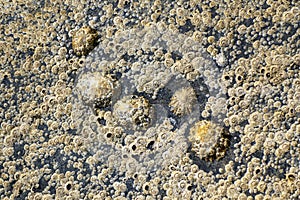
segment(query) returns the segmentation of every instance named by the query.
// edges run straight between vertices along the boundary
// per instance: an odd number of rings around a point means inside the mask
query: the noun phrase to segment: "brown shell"
[[[85,26],[76,31],[72,39],[72,47],[74,51],[77,56],[86,56],[90,51],[94,49],[94,48],[97,44],[97,41],[99,37],[97,31],[87,26]]]

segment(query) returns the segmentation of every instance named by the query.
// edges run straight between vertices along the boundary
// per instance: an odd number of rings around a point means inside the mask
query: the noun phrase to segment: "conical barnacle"
[[[114,116],[119,120],[122,125],[132,127],[144,127],[142,128],[148,127],[151,121],[151,107],[148,101],[148,100],[141,96],[129,95],[131,96],[126,96],[120,100],[115,103],[114,108]]]
[[[172,97],[171,96],[171,100],[169,104],[170,107],[172,112],[177,115],[180,116],[185,115],[191,113],[194,105],[195,105],[196,101],[196,96],[194,91],[192,87],[185,87],[176,91]]]
[[[190,130],[189,139],[192,145],[192,149],[191,150],[201,159],[212,161],[215,159],[219,159],[223,157],[225,154],[226,150],[229,145],[229,141],[228,139],[224,137],[223,133],[224,131],[223,127],[220,126],[216,124],[206,120],[201,120],[203,121],[199,121],[192,126]]]
[[[72,47],[76,55],[79,56],[86,55],[96,46],[98,38],[99,37],[97,31],[91,28],[92,27],[85,26],[76,31],[72,39]]]

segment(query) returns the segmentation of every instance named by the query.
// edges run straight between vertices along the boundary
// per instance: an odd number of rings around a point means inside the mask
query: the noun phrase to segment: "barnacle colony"
[[[126,96],[120,100],[115,103],[114,108],[114,116],[116,116],[121,125],[126,126],[135,126],[145,128],[147,128],[151,122],[151,107],[148,101],[148,100],[141,96],[142,97],[134,96],[136,95],[132,95],[130,96]]]
[[[79,92],[80,97],[83,102],[87,104],[91,104],[95,103],[99,107],[106,107],[110,105],[112,96],[113,94],[114,84],[112,80],[110,80],[110,78],[103,75],[99,72],[88,72],[84,74],[80,78],[77,83],[77,88]]]
[[[189,140],[192,144],[192,149],[199,158],[211,161],[215,159],[219,159],[223,157],[229,145],[229,141],[228,139],[224,137],[224,128],[212,122],[205,120],[201,120],[194,124],[190,130],[189,136]]]
[[[191,126],[200,120],[200,107],[203,108],[208,96],[213,96],[217,99],[222,98],[223,90],[217,81],[220,77],[220,72],[216,70],[215,63],[209,58],[201,45],[192,39],[181,34],[171,32],[158,24],[153,24],[141,30],[119,32],[112,38],[108,39],[95,48],[86,59],[86,66],[79,70],[78,80],[74,92],[74,107],[73,111],[77,121],[81,121],[78,127],[78,134],[84,135],[86,144],[90,151],[97,155],[99,160],[105,163],[113,156],[119,162],[114,166],[120,170],[126,168],[133,163],[135,167],[129,167],[130,171],[134,170],[151,169],[156,170],[169,164],[173,159],[178,159],[189,150],[188,142],[193,144],[192,151],[198,152],[197,156],[204,159],[208,157],[212,158],[212,151],[216,151],[218,155],[224,153],[216,149],[220,147],[216,144],[222,139],[220,126],[215,124],[221,124],[220,117],[226,109],[217,109],[212,111],[208,117],[215,122],[210,125],[213,130],[209,130],[207,136],[199,132],[201,124],[197,124],[190,130]],[[118,142],[109,144],[106,135],[114,135],[110,130],[114,131],[114,126],[122,126],[122,136]],[[95,102],[95,99],[102,99],[103,112],[97,112],[90,102]],[[210,101],[210,108],[220,108],[213,104],[219,101]],[[191,133],[197,132],[198,137],[186,137]],[[172,58],[172,66],[164,60]],[[104,102],[105,97],[111,99],[108,103]],[[119,77],[113,81],[107,77]],[[212,141],[207,141],[206,137],[211,137]],[[101,119],[101,124],[94,119]],[[193,76],[186,76],[192,72]],[[159,57],[151,56],[159,54]],[[218,159],[222,156],[214,156]],[[114,86],[119,84],[119,88]]]
[[[1,9],[0,56],[0,199],[136,199],[187,199],[285,199],[299,199],[300,193],[300,80],[299,0],[281,1],[266,0],[258,1],[174,1],[69,1],[51,1],[27,1],[22,6],[16,1],[1,1]],[[191,131],[190,127],[202,120],[222,126],[214,116],[217,105],[226,105],[228,111],[223,121],[231,135],[232,146],[223,160],[211,162],[198,159],[197,148],[191,149],[192,141],[186,153],[186,142]],[[82,98],[80,92],[72,103],[69,96],[74,88],[74,74],[88,74],[107,78],[112,73],[113,84],[119,82],[123,87],[121,95],[112,94],[111,106],[107,106],[107,101],[100,100],[94,105]],[[133,95],[145,99],[158,114],[150,117],[151,121],[147,128],[130,128],[132,121],[121,127],[114,109],[116,102]],[[108,57],[101,55],[94,57],[100,61],[83,67],[86,57],[76,58],[75,53],[70,47],[69,36],[75,37],[72,30],[88,24],[103,35],[99,49],[114,56]],[[199,108],[202,119],[193,111],[198,109],[197,105],[188,114],[176,115],[169,106],[172,96],[183,87],[192,87],[197,97],[196,103],[204,106]],[[223,81],[228,94],[228,101],[220,100],[220,96],[212,91],[218,81],[217,68],[226,70]],[[215,59],[218,66],[214,66],[201,47],[190,42],[188,35],[202,44]],[[149,22],[165,23],[166,30],[152,28],[141,30]],[[201,90],[202,82],[194,83],[198,76],[203,78],[209,90]],[[203,123],[200,133],[211,135],[207,123]],[[172,82],[176,75],[180,81],[189,80],[183,85]],[[171,81],[165,76],[166,66],[170,69]],[[124,31],[133,32],[124,38]],[[123,35],[120,41],[115,40],[119,34]],[[204,144],[210,141],[200,137]],[[73,106],[75,115],[70,116]],[[128,84],[123,80],[128,77]],[[201,67],[202,62],[208,65]]]
[[[72,47],[74,51],[77,56],[86,56],[97,44],[98,35],[96,31],[97,30],[95,30],[88,26],[85,26],[76,31],[72,39]]]

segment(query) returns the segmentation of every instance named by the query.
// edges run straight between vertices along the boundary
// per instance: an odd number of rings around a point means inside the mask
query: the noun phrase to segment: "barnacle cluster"
[[[221,0],[135,1],[120,0],[58,1],[16,1],[1,1],[0,34],[0,199],[99,199],[103,200],[200,199],[271,199],[298,200],[300,195],[300,48],[299,32],[300,22],[300,2],[296,0],[225,1]]]
[[[108,107],[111,103],[111,99],[113,94],[114,84],[112,80],[111,81],[109,77],[106,77],[102,75],[98,72],[93,72],[95,73],[89,72],[91,73],[84,74],[81,76],[77,83],[78,95],[80,95],[80,99],[87,104],[96,104],[96,106],[106,108],[104,107]]]
[[[204,120],[196,122],[190,130],[189,137],[189,141],[191,142],[192,148],[191,148],[199,158],[204,159],[209,161],[213,161],[215,159],[220,159],[225,156],[226,149],[229,147],[229,139],[225,137],[226,135],[225,131],[224,133],[224,128],[212,122]]]
[[[114,110],[113,114],[118,120],[121,125],[126,126],[134,125],[139,127],[143,127],[145,128],[149,126],[151,122],[151,108],[149,103],[148,100],[143,97],[140,97],[132,95],[133,96],[127,96],[116,102],[114,106]]]
[[[98,45],[86,59],[86,63],[79,71],[78,80],[72,98],[74,102],[72,112],[73,120],[78,123],[77,133],[85,138],[84,142],[90,151],[97,155],[98,159],[106,163],[110,156],[117,157],[120,163],[126,162],[129,158],[134,164],[140,163],[136,170],[144,167],[149,170],[160,168],[171,162],[172,159],[179,159],[182,154],[188,151],[188,143],[186,135],[189,131],[190,125],[200,117],[200,104],[204,103],[212,90],[214,98],[222,99],[222,88],[217,82],[212,89],[206,85],[206,78],[216,77],[220,76],[217,71],[202,76],[198,71],[202,68],[209,70],[215,64],[207,56],[202,47],[188,38],[183,37],[180,41],[177,36],[170,32],[161,24],[152,24],[141,30],[137,29],[135,33],[119,32],[117,36],[111,37],[109,45]],[[174,52],[172,40],[188,45],[183,49],[176,50],[179,57],[185,57],[185,61],[176,61],[171,67],[165,62],[164,55]],[[102,106],[91,106],[88,100],[95,102],[105,98],[109,97],[109,104]],[[198,70],[193,80],[187,80],[186,73],[192,70]],[[114,134],[114,127],[117,124],[122,127],[122,134]],[[221,112],[217,111],[209,117],[221,122],[218,117]],[[176,62],[186,63],[178,71]],[[106,152],[104,156],[96,152]],[[152,52],[158,57],[151,57]],[[105,77],[117,77],[114,79],[109,79]],[[118,170],[122,171],[119,163]],[[124,169],[129,168],[124,165]],[[133,53],[141,51],[137,54]]]
[[[84,26],[86,27],[82,27],[75,32],[72,38],[72,47],[74,51],[74,53],[78,56],[86,56],[97,44],[98,36],[99,38],[97,31],[88,26]]]

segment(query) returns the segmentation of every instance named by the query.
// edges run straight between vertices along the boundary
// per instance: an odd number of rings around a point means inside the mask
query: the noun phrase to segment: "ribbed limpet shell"
[[[178,90],[177,90],[171,98],[171,100],[169,104],[170,107],[172,112],[176,115],[181,116],[186,115],[192,112],[193,106],[195,105],[197,98],[196,100],[196,95],[192,87],[185,87]]]

